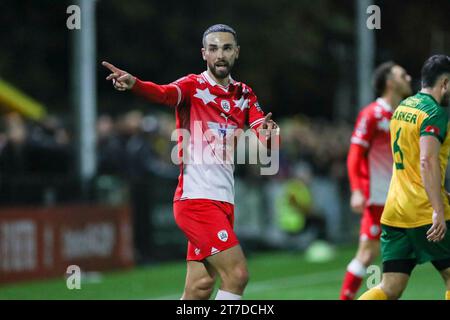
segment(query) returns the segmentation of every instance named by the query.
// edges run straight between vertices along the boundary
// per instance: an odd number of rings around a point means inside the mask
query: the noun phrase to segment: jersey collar
[[[204,71],[202,74],[203,78],[212,86],[218,86],[223,89],[228,89],[229,85],[228,86],[224,86],[219,84],[211,77],[210,76],[207,71]],[[234,85],[235,84],[235,80],[229,75],[228,77],[230,82],[229,83]]]
[[[422,92],[418,92],[417,94],[424,95],[430,97],[439,107],[440,105],[432,95],[427,93]]]
[[[391,111],[393,110],[392,106],[388,103],[387,102],[387,101],[380,97],[376,99],[377,104],[387,111]]]

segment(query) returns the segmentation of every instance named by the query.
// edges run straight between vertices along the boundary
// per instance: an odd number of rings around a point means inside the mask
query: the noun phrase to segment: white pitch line
[[[321,284],[338,280],[337,276],[342,277],[345,270],[339,269],[335,270],[301,275],[299,275],[265,280],[250,282],[245,291],[245,293],[258,293],[258,292],[276,289],[284,289],[296,287],[302,287]],[[182,292],[180,293],[162,296],[154,298],[150,298],[147,300],[176,300],[180,299]]]

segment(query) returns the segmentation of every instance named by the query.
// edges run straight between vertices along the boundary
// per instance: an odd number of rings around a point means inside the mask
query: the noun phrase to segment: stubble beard
[[[214,76],[218,79],[223,79],[227,78],[230,74],[233,65],[229,63],[228,62],[224,70],[218,70],[217,66],[215,64],[211,64],[209,65],[209,69]]]

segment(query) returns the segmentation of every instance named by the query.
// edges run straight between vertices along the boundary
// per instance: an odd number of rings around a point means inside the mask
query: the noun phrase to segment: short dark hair
[[[397,65],[394,61],[388,61],[381,64],[375,69],[373,77],[373,85],[377,96],[381,96],[384,92],[386,88],[386,84],[388,77],[391,73],[393,67]]]
[[[437,80],[442,74],[446,73],[450,73],[450,57],[445,55],[433,55],[425,61],[421,71],[421,82],[422,88],[429,88],[435,85]]]
[[[205,39],[208,34],[216,32],[227,32],[232,34],[233,35],[236,42],[237,44],[237,34],[235,30],[229,26],[224,24],[215,24],[206,29],[204,33],[203,34],[202,40],[202,44],[205,45]]]

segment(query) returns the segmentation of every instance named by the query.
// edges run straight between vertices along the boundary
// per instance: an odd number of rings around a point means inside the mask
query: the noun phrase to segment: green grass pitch
[[[101,273],[100,277],[87,277],[82,281],[80,290],[69,290],[66,286],[66,281],[63,277],[56,279],[5,285],[0,286],[0,299],[175,299],[179,299],[183,289],[185,273],[185,265],[183,261],[135,268],[131,270]],[[310,300],[326,300],[338,298],[342,279],[346,266],[355,252],[355,246],[336,249],[336,257],[331,261],[324,263],[308,263],[302,253],[273,252],[252,254],[247,258],[251,277],[244,299]],[[402,299],[444,299],[445,289],[442,279],[430,263],[416,267],[413,273],[408,287],[403,295]],[[365,280],[358,296],[367,288]]]

